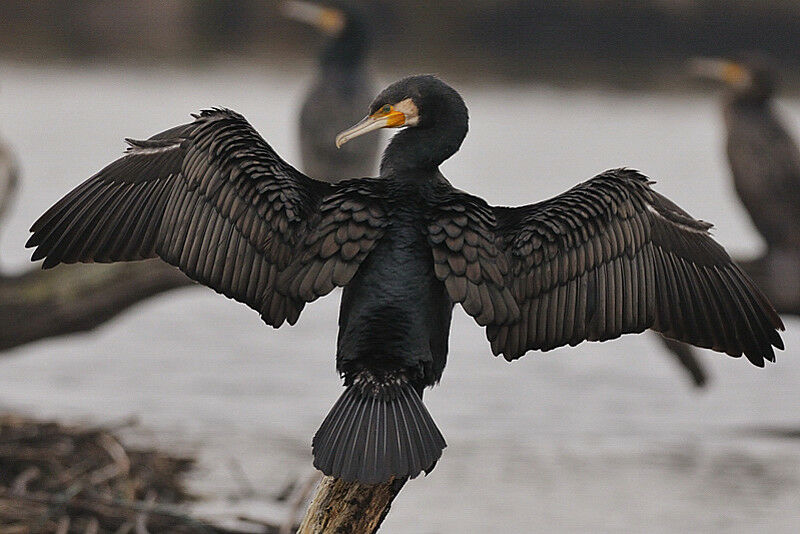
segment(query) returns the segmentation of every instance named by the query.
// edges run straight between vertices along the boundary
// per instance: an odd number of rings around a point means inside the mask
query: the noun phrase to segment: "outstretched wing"
[[[773,346],[784,348],[776,329],[783,329],[781,320],[761,292],[709,235],[710,224],[695,219],[650,188],[648,179],[635,171],[622,169],[604,173],[554,198],[534,205],[513,208],[493,207],[494,223],[479,230],[487,241],[494,241],[504,257],[493,262],[497,265],[508,263],[504,281],[519,309],[518,321],[486,321],[493,352],[511,361],[534,349],[547,350],[568,344],[575,345],[585,340],[606,340],[652,328],[669,337],[736,356],[746,355],[753,364],[763,367],[765,359],[774,361]]]
[[[433,196],[434,200],[429,209],[427,235],[433,254],[435,276],[444,283],[451,300],[461,305],[481,326],[514,323],[519,320],[520,312],[516,301],[506,286],[506,279],[509,273],[509,266],[506,255],[499,246],[494,209],[482,199],[451,188],[448,184],[443,184]]]
[[[382,234],[386,223],[376,185],[375,195],[369,195],[371,182],[331,186],[308,178],[282,160],[241,115],[226,109],[203,111],[194,122],[168,130],[145,141],[130,141],[127,153],[69,193],[34,223],[28,247],[36,246],[32,260],[44,258],[44,269],[62,263],[131,261],[159,256],[200,282],[258,311],[266,323],[278,327],[286,320],[293,325],[305,304],[331,291],[335,285],[347,284],[360,263]],[[290,268],[305,281],[298,285],[279,282],[281,273]]]

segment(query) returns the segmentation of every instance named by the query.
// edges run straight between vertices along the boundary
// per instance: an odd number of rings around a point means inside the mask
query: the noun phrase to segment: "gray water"
[[[787,320],[786,352],[764,370],[719,354],[701,353],[713,377],[708,391],[697,393],[651,336],[629,336],[617,341],[530,355],[512,364],[492,357],[481,329],[456,309],[449,364],[440,386],[426,394],[426,403],[450,444],[433,473],[408,484],[396,501],[383,529],[389,533],[532,532],[796,532],[800,527],[800,441],[773,437],[765,430],[800,427],[800,362],[793,353],[800,342],[797,320]],[[198,453],[201,465],[192,486],[210,499],[199,508],[205,514],[274,513],[268,498],[288,480],[311,473],[310,440],[341,389],[333,361],[338,293],[307,307],[297,326],[276,331],[263,325],[255,312],[206,290],[194,288],[152,299],[94,333],[33,344],[0,360],[0,407],[41,416],[102,423],[138,414],[144,427],[129,439]],[[540,86],[459,86],[471,111],[470,133],[461,151],[442,169],[455,185],[499,204],[525,204],[556,194],[607,168],[624,165],[640,169],[658,181],[657,188],[697,217],[717,223],[716,238],[736,254],[755,254],[761,245],[731,189],[722,157],[718,104],[712,95],[611,94],[592,91],[563,91]],[[0,132],[16,149],[25,175],[16,209],[0,235],[4,270],[28,268],[24,245],[30,223],[64,193],[122,152],[122,137],[144,137],[187,120],[189,112],[219,104],[241,111],[286,160],[297,162],[294,122],[306,75],[240,67],[208,71],[31,68],[3,64],[0,68]],[[233,463],[240,464],[258,494],[232,505],[226,498],[242,491]],[[800,131],[800,102],[782,102],[795,131]]]

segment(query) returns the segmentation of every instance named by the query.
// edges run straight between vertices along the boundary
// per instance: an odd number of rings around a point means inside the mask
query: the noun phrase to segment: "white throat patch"
[[[394,110],[402,112],[406,118],[402,126],[416,126],[419,121],[419,116],[417,107],[411,98],[406,98],[393,106]]]

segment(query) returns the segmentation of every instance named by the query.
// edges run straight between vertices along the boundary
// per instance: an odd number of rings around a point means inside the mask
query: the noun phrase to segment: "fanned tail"
[[[327,475],[350,481],[356,480],[368,484],[380,484],[394,478],[414,478],[422,472],[432,470],[447,444],[413,386],[405,379],[396,377],[386,381],[377,382],[373,376],[364,380],[363,375],[346,388],[325,419],[313,439],[314,466]]]

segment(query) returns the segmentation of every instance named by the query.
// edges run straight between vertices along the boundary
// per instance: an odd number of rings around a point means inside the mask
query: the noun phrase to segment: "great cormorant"
[[[44,258],[44,269],[61,263],[135,260],[159,256],[198,281],[257,310],[268,325],[295,324],[304,305],[343,286],[336,362],[346,387],[313,439],[314,464],[327,475],[374,484],[432,470],[446,443],[421,400],[424,388],[437,384],[445,367],[452,310],[456,302],[485,329],[493,352],[513,361],[531,350],[547,350],[588,340],[601,341],[651,328],[676,339],[748,359],[758,367],[775,358],[773,347],[782,348],[781,320],[758,289],[709,235],[710,224],[695,219],[652,189],[650,179],[630,169],[609,170],[552,199],[520,207],[496,207],[453,187],[437,169],[458,150],[467,133],[467,108],[458,93],[433,75],[407,77],[387,87],[371,104],[367,118],[336,136],[336,146],[379,128],[401,128],[383,154],[379,177],[329,184],[310,179],[282,160],[240,114],[224,109],[205,110],[192,121],[141,141],[129,140],[129,151],[61,199],[32,225],[33,260]]]
[[[368,27],[359,11],[355,7],[338,2],[319,4],[294,0],[284,3],[284,12],[289,17],[315,26],[328,36],[328,42],[322,52],[316,77],[303,103],[299,119],[299,138],[303,170],[309,177],[328,182],[337,182],[343,179],[372,176],[376,168],[380,139],[376,136],[361,139],[339,150],[330,142],[337,133],[363,116],[363,110],[367,107],[375,93],[375,86],[365,64],[370,42],[370,35]]]
[[[800,234],[797,223],[800,219],[800,153],[794,140],[777,114],[772,101],[777,85],[777,73],[770,59],[760,54],[749,53],[736,60],[700,58],[693,60],[692,69],[696,75],[723,82],[728,88],[722,109],[727,133],[727,155],[736,191],[757,229],[766,241],[770,253],[793,252],[800,261]]]
[[[8,208],[11,204],[18,186],[18,173],[16,164],[12,153],[10,149],[0,141],[0,221],[4,217]]]

